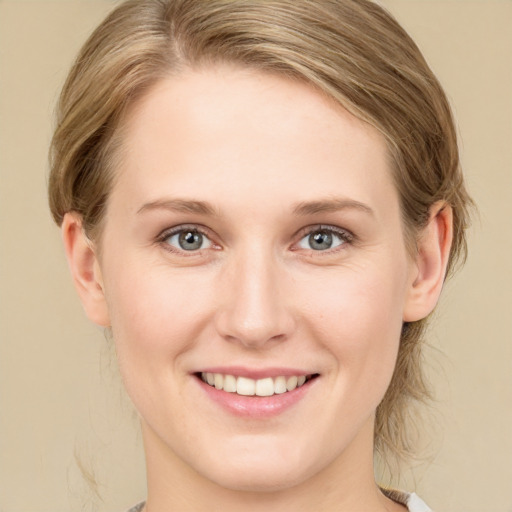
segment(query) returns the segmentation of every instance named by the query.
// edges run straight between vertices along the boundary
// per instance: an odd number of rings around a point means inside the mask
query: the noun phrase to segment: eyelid
[[[164,229],[155,239],[157,243],[161,244],[164,249],[172,253],[183,255],[188,257],[201,254],[206,249],[201,249],[194,251],[188,251],[182,250],[164,242],[168,239],[168,238],[181,232],[189,230],[197,232],[208,239],[212,245],[212,249],[219,249],[220,245],[213,241],[213,237],[210,230],[204,226],[197,224],[183,224]]]
[[[294,237],[298,240],[292,245],[291,250],[296,251],[303,250],[297,246],[299,241],[317,231],[325,231],[333,233],[343,239],[344,243],[332,249],[328,249],[324,251],[315,251],[311,248],[310,252],[314,253],[319,256],[333,253],[343,249],[347,245],[351,245],[357,241],[357,237],[349,230],[336,226],[324,224],[317,224],[304,227],[299,230]],[[164,242],[170,237],[176,234],[187,230],[196,231],[207,238],[212,244],[212,248],[217,250],[221,248],[219,244],[215,242],[210,229],[200,224],[181,224],[170,228],[166,228],[157,235],[156,242],[160,244],[168,251],[177,254],[188,256],[192,256],[200,254],[204,250],[190,251],[181,250]]]
[[[344,228],[341,228],[337,226],[322,224],[318,224],[316,225],[306,226],[298,231],[296,235],[297,241],[293,245],[292,250],[298,251],[302,249],[297,247],[297,245],[303,238],[319,231],[325,231],[330,232],[340,237],[345,242],[337,246],[332,249],[328,249],[324,251],[314,251],[313,249],[309,250],[317,255],[328,254],[344,249],[346,245],[352,245],[357,239],[355,235],[350,231]]]

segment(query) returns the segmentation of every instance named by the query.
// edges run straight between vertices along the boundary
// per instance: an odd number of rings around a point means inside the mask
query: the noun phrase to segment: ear
[[[88,239],[83,231],[81,217],[75,213],[66,213],[62,225],[62,234],[66,255],[73,279],[76,288],[87,316],[95,324],[106,327],[110,325],[108,310],[104,292],[102,275],[97,257],[92,242]]]
[[[445,278],[452,240],[453,231],[452,208],[444,202],[437,202],[431,207],[428,223],[422,232],[417,245],[417,251],[410,280],[409,291],[404,309],[404,322],[411,322],[423,319],[431,313],[438,301]]]

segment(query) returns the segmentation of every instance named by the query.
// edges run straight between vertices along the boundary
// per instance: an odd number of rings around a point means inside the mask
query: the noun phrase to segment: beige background
[[[144,472],[136,421],[122,390],[101,331],[87,323],[70,282],[57,228],[53,226],[46,206],[45,187],[47,168],[46,159],[54,100],[73,56],[91,29],[113,4],[109,1],[75,0],[48,1],[0,0],[0,455],[0,512],[121,511],[145,496]],[[447,286],[430,339],[433,346],[429,359],[439,399],[435,421],[443,432],[432,439],[433,458],[405,475],[400,485],[415,488],[437,512],[512,512],[512,170],[512,0],[390,0],[385,2],[413,35],[447,89],[460,127],[464,165],[470,189],[480,207],[480,220],[476,221],[471,234],[471,254],[466,268]],[[78,467],[77,459],[98,483],[99,496],[91,492]]]

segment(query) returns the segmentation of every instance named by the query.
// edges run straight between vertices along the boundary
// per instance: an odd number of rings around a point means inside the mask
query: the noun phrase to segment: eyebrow
[[[157,200],[145,204],[136,212],[139,214],[148,211],[158,210],[160,209],[178,212],[193,213],[208,216],[218,216],[218,214],[213,206],[208,203],[203,201],[179,199],[165,199],[163,200]]]
[[[334,212],[342,210],[351,209],[359,210],[370,215],[374,215],[373,210],[366,204],[350,199],[334,198],[330,199],[302,202],[298,203],[293,209],[293,215],[304,216],[327,212]],[[177,212],[192,213],[208,216],[220,216],[216,209],[210,203],[202,201],[176,198],[177,199],[165,199],[153,201],[145,204],[137,211],[137,214],[160,209]]]
[[[335,212],[340,210],[351,209],[359,210],[373,216],[374,212],[369,206],[361,202],[349,199],[333,198],[324,200],[305,202],[300,202],[294,207],[293,212],[296,215],[304,216],[327,212]]]

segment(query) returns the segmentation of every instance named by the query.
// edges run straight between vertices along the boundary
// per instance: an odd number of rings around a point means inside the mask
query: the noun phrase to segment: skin
[[[141,418],[148,473],[148,511],[185,510],[235,510],[397,511],[406,509],[382,496],[373,477],[373,432],[375,411],[390,382],[396,359],[402,322],[423,318],[434,308],[441,290],[451,239],[451,211],[443,204],[434,205],[414,258],[406,250],[398,200],[383,137],[373,129],[305,84],[244,69],[224,66],[194,70],[159,82],[131,111],[125,123],[125,144],[117,179],[110,197],[101,239],[94,245],[82,234],[80,218],[72,213],[65,215],[63,236],[75,283],[89,318],[97,324],[112,327],[121,372],[127,390]],[[206,367],[232,365],[258,369],[285,367],[319,375],[297,403],[273,418],[238,417],[209,399],[194,373]],[[184,251],[169,230],[199,228],[204,236],[201,250]],[[334,246],[324,250],[313,250],[309,234],[330,228]]]

